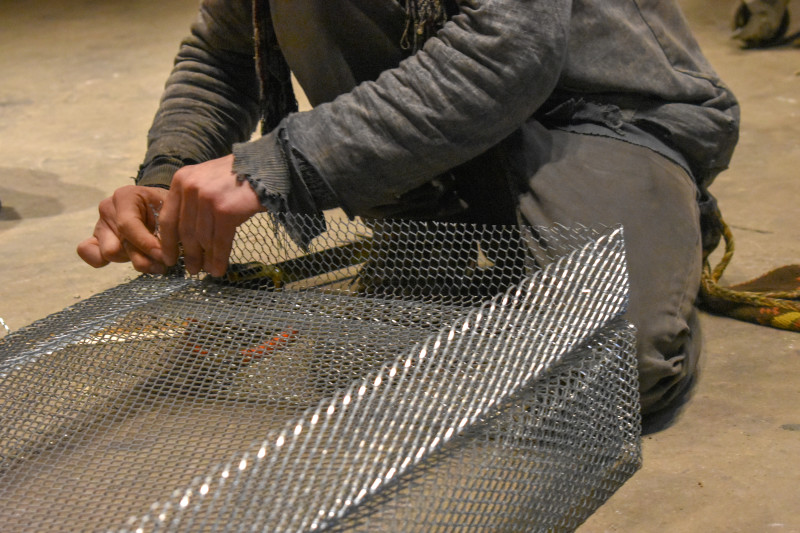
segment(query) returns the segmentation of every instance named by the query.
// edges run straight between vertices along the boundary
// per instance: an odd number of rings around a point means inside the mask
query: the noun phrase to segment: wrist
[[[196,161],[169,155],[158,155],[147,161],[140,166],[135,180],[136,185],[147,186],[154,186],[168,189],[176,171],[184,166],[196,164]]]

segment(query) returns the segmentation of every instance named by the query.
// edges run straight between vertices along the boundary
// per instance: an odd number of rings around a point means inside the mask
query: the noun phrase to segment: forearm
[[[518,128],[545,100],[557,83],[565,59],[570,2],[490,0],[485,2],[463,2],[459,13],[421,51],[371,82],[361,84],[351,92],[308,112],[293,114],[284,121],[290,145],[301,153],[353,214],[377,205],[391,204],[402,194],[428,181],[437,175],[484,152]]]
[[[375,206],[393,203],[401,195],[429,181],[437,175],[484,152],[520,126],[546,99],[558,80],[565,59],[570,3],[551,0],[491,0],[481,3],[462,2],[460,12],[420,52],[382,75],[375,81],[362,84],[334,101],[306,112],[290,115],[277,129],[286,133],[281,139],[276,133],[236,147],[236,172],[251,183],[266,207],[274,212],[294,211],[313,212],[340,204],[354,215]],[[198,46],[189,46],[183,55],[187,65],[176,64],[174,93],[168,89],[155,124],[148,157],[174,153],[188,159],[223,155],[234,132],[218,133],[213,106],[187,107],[179,95],[185,84],[179,82],[206,61],[196,61]],[[186,129],[185,120],[172,132],[170,118],[187,114],[188,124],[200,126],[192,117],[205,114],[211,123],[203,123],[201,132]],[[207,100],[225,107],[227,100],[224,87],[221,95],[207,94]],[[172,152],[172,140],[184,141],[190,149]]]
[[[192,26],[190,35],[182,43],[148,136],[148,149],[137,179],[137,184],[168,186],[175,171],[183,165],[205,161],[229,154],[234,143],[249,139],[258,122],[258,83],[255,69],[252,18],[249,1],[238,1],[208,0],[203,3],[197,20]]]

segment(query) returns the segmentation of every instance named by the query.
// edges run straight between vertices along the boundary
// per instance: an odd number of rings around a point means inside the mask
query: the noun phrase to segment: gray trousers
[[[701,268],[701,243],[696,187],[691,177],[678,165],[649,149],[628,143],[602,137],[548,130],[534,122],[524,128],[525,142],[529,149],[525,166],[528,174],[519,205],[521,215],[531,225],[539,226],[584,224],[588,226],[622,224],[625,238],[631,293],[627,318],[638,329],[637,344],[643,414],[666,408],[686,392],[694,377],[700,352],[699,326],[694,305],[700,282]]]

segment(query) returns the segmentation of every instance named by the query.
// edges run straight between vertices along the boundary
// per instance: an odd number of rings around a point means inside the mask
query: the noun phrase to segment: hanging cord
[[[733,235],[730,228],[718,214],[726,249],[719,263],[712,270],[708,255],[704,258],[699,303],[700,307],[711,312],[759,324],[792,331],[800,331],[800,265],[788,265],[769,272],[753,280],[733,286],[724,287],[719,284],[719,280],[733,257],[735,247]]]
[[[260,83],[260,110],[262,121],[261,129],[263,134],[270,132],[289,114],[298,110],[298,104],[293,89],[290,69],[279,47],[272,23],[269,4],[269,0],[254,0],[253,7],[256,68]]]

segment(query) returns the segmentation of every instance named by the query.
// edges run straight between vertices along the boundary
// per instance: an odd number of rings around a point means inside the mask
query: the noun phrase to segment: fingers
[[[192,167],[184,167],[175,174],[170,190],[161,213],[161,240],[166,264],[175,264],[179,253],[178,244],[182,244],[185,268],[192,275],[198,274],[203,267],[203,260],[204,250],[198,238],[208,228],[198,228],[198,185],[194,179]]]
[[[141,235],[142,240],[134,243],[137,250],[152,258],[157,258],[167,265],[173,265],[177,262],[179,251],[179,242],[182,246],[187,272],[194,275],[204,270],[215,276],[224,275],[237,227],[262,209],[257,195],[249,184],[238,180],[232,169],[234,156],[230,155],[225,157],[199,164],[184,167],[176,172],[160,213],[160,255],[148,249],[145,239],[152,236]]]
[[[160,241],[151,233],[156,223],[152,210],[154,206],[160,205],[167,191],[161,189],[146,187],[128,186],[119,189],[109,198],[102,201],[99,206],[99,218],[92,237],[81,242],[77,250],[80,257],[88,264],[96,268],[104,266],[111,262],[124,262],[131,261],[136,270],[146,273],[162,273],[166,270],[163,264]]]
[[[226,191],[218,196],[214,190],[198,191],[191,199],[194,205],[194,209],[188,209],[185,201],[184,220],[187,226],[182,233],[186,242],[191,243],[187,249],[185,244],[185,258],[192,257],[194,266],[198,269],[202,269],[214,276],[221,276],[225,274],[236,230],[240,220],[225,205],[229,199],[230,191]],[[190,227],[192,219],[195,223]]]
[[[122,242],[131,245],[136,251],[137,255],[144,255],[157,262],[162,262],[161,242],[153,233],[155,221],[153,209],[157,207],[161,201],[163,190],[144,187],[134,191],[135,197],[122,196],[114,196],[117,226],[116,232]]]
[[[166,274],[166,266],[160,261],[155,260],[151,256],[143,254],[143,253],[128,241],[123,241],[123,246],[133,267],[139,272],[151,274]]]
[[[178,223],[180,212],[182,205],[181,185],[180,180],[173,179],[173,183],[160,211],[159,218],[160,226],[159,231],[161,243],[162,258],[165,264],[171,266],[177,263],[179,252],[179,245],[180,239],[178,231]]]
[[[179,240],[183,248],[185,267],[190,274],[198,274],[202,269],[214,276],[222,276],[225,272],[237,224],[230,221],[230,214],[220,207],[226,192],[219,192],[211,186],[208,181],[195,173],[193,168],[185,173],[177,174],[173,184],[173,192],[168,200],[169,207],[163,220],[166,233],[161,237],[166,250],[172,239]]]
[[[226,157],[182,168],[174,175],[170,192],[162,212],[162,246],[165,261],[169,265],[177,256],[177,242],[182,244],[186,269],[192,274],[198,274],[202,269],[215,276],[222,276],[225,272],[237,226],[262,209],[257,196],[249,184],[240,182],[232,170],[233,156]]]
[[[224,275],[227,268],[229,257],[232,249],[232,245],[236,230],[236,226],[221,226],[216,228],[210,249],[210,253],[207,253],[204,264],[205,270],[214,276],[220,276]]]
[[[203,206],[198,206],[199,194],[196,183],[188,183],[181,186],[180,212],[178,226],[180,238],[183,248],[186,269],[192,274],[198,274],[203,267],[204,241],[213,227],[213,220],[206,224],[201,224],[201,220],[213,217],[212,213],[205,212]]]
[[[112,244],[118,249],[111,250],[112,240],[110,236],[100,240],[106,243],[107,249],[103,252],[107,258],[115,257],[113,261],[130,261],[135,269],[140,272],[154,274],[162,274],[166,272],[160,240],[152,233],[155,229],[155,216],[167,194],[165,189],[147,187],[131,187],[118,190],[113,197],[114,203],[116,228],[115,232],[120,242]]]
[[[100,268],[112,262],[124,262],[128,260],[128,256],[122,245],[116,222],[116,213],[113,198],[107,198],[101,202],[98,209],[100,215],[92,236],[79,244],[77,250],[79,256],[88,264],[96,268]]]
[[[240,181],[232,170],[234,156],[230,155],[219,159],[185,167],[175,173],[170,190],[150,187],[130,186],[121,188],[99,205],[100,216],[93,235],[78,245],[78,253],[83,260],[94,267],[100,267],[112,262],[131,262],[137,271],[149,273],[165,273],[167,265],[176,265],[179,253],[179,243],[182,244],[186,269],[192,275],[204,270],[215,276],[224,276],[237,227],[256,213],[263,210],[257,195],[248,183]],[[157,219],[159,223],[159,236],[154,235]]]

